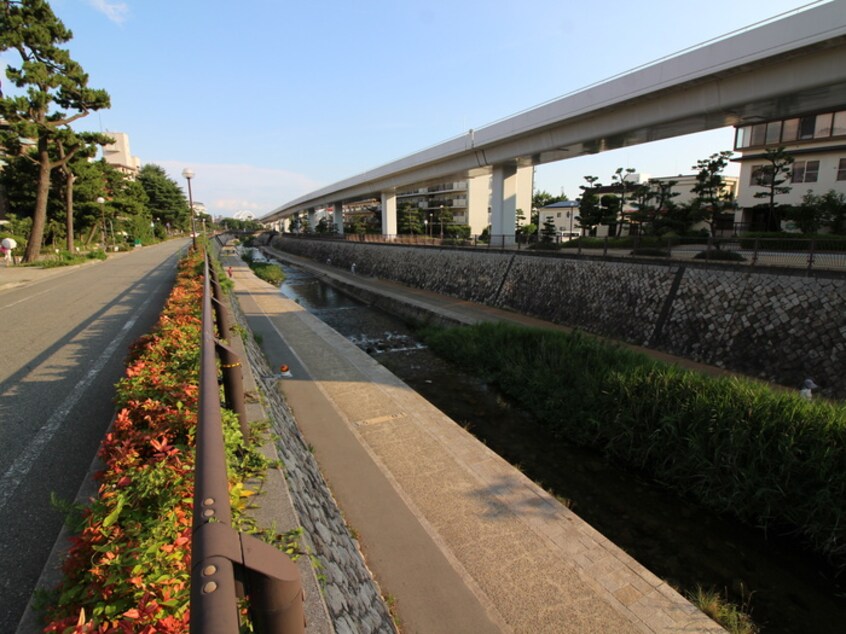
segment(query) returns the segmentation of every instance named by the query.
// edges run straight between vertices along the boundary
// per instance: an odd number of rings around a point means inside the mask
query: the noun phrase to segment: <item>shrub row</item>
[[[64,580],[48,601],[45,612],[50,620],[44,632],[103,632],[120,631],[174,633],[188,631],[190,562],[194,457],[193,452],[198,404],[198,378],[202,288],[201,257],[193,255],[181,263],[176,283],[154,330],[132,345],[125,376],[117,386],[117,416],[98,453],[105,467],[95,475],[99,485],[98,495],[73,523],[76,534],[63,567]],[[244,446],[235,415],[224,410],[233,511],[243,510],[246,493],[241,480],[262,471],[266,464]]]
[[[485,324],[469,327],[424,331],[424,339],[434,351],[498,386],[508,396],[557,433],[578,444],[595,447],[720,512],[729,512],[751,525],[797,533],[816,551],[829,557],[840,567],[846,566],[846,406],[823,401],[806,401],[796,394],[773,390],[758,382],[737,378],[715,378],[651,360],[640,354],[575,333],[528,329],[503,324]]]

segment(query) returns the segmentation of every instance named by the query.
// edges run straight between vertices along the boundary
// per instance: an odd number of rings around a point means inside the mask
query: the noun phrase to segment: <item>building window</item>
[[[813,139],[816,121],[816,116],[806,116],[799,119],[799,134],[798,138],[801,140]]]
[[[846,135],[846,111],[839,111],[834,114],[832,132],[832,136],[839,136]]]
[[[808,161],[798,161],[794,162],[791,180],[792,183],[808,183],[817,182],[819,169],[819,160],[810,160]]]
[[[775,121],[767,124],[766,129],[766,144],[768,145],[775,144],[779,143],[781,135],[782,127],[782,121]]]
[[[831,135],[832,125],[832,113],[828,113],[817,115],[816,120],[814,138],[826,138]]]
[[[838,169],[837,173],[836,180],[841,181],[846,181],[846,158],[841,158],[839,161]]]
[[[782,138],[783,141],[794,141],[798,138],[799,122],[799,118],[793,118],[784,121],[783,125]]]

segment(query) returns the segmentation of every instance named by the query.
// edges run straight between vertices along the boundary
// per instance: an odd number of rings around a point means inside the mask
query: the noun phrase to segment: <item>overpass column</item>
[[[396,192],[381,192],[382,235],[397,235],[397,217]]]
[[[491,245],[513,245],[515,241],[517,178],[517,165],[494,166],[491,179]]]
[[[343,205],[342,201],[334,202],[334,221],[335,229],[338,235],[344,235],[343,218]]]
[[[489,225],[490,197],[491,177],[487,175],[468,178],[468,190],[467,194],[468,198],[468,224],[470,228],[471,235],[479,235]]]
[[[307,212],[308,233],[314,232],[315,228],[315,217],[316,213],[314,208],[310,208]]]
[[[534,166],[530,166],[517,167],[516,209],[522,209],[527,219],[531,218],[533,191]]]

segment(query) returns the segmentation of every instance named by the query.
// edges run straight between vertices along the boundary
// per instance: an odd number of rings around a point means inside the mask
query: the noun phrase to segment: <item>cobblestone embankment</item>
[[[536,253],[495,252],[288,238],[274,237],[272,247],[349,270],[354,266],[358,274],[393,280],[406,285],[514,311],[712,365],[796,389],[810,375],[822,387],[821,394],[833,398],[846,398],[846,377],[841,373],[846,361],[846,279],[842,274],[785,270],[740,268],[732,265],[679,263],[581,258]]]

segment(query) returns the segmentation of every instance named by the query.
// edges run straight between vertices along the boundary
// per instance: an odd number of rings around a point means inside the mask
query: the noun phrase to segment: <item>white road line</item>
[[[65,421],[70,411],[77,403],[85,391],[104,367],[124,337],[136,322],[140,315],[136,315],[126,322],[119,333],[103,351],[82,380],[47,421],[20,455],[0,479],[0,511],[4,508],[10,498],[22,481],[29,473],[45,447],[50,441]]]
[[[52,291],[54,289],[47,289],[45,290],[34,294],[21,299],[15,302],[1,306],[0,305],[0,310],[12,307],[16,305]]]

